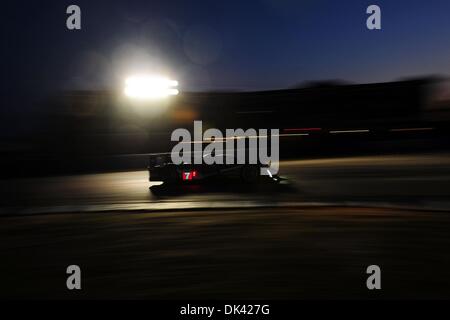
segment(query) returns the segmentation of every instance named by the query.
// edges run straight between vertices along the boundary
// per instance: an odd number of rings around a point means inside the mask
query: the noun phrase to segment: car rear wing
[[[165,165],[171,163],[171,154],[169,153],[160,153],[158,154],[151,154],[149,157],[149,167],[151,168]]]

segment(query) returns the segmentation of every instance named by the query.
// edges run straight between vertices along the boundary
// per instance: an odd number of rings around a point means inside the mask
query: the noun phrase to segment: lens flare
[[[169,79],[165,77],[151,76],[132,76],[127,78],[125,82],[125,88],[124,93],[129,97],[140,99],[155,99],[162,98],[173,95],[176,95],[180,92],[174,87],[178,87],[178,81]]]

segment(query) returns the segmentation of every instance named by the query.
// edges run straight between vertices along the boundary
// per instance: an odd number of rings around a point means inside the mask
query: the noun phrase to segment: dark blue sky
[[[120,87],[126,75],[138,72],[163,72],[179,80],[181,88],[190,90],[229,89],[248,90],[286,87],[312,80],[339,79],[355,82],[370,82],[389,81],[404,77],[433,74],[450,75],[450,0],[414,1],[298,0],[220,1],[139,1],[135,0],[81,1],[47,1],[12,2],[8,7],[2,9],[3,57],[3,89],[10,93],[42,93],[62,89],[90,89]],[[82,12],[82,31],[70,31],[66,29],[66,7],[70,4],[80,5]],[[382,31],[369,31],[366,27],[366,7],[371,4],[380,5],[382,12]]]

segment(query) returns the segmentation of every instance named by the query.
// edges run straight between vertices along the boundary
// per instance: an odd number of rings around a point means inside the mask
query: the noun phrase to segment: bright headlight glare
[[[130,97],[137,98],[145,99],[158,98],[166,97],[172,95],[176,95],[180,92],[175,88],[173,88],[178,86],[178,82],[164,77],[142,76],[133,76],[126,79],[125,94]]]

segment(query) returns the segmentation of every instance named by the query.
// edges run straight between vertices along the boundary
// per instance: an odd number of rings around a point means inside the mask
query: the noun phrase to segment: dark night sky
[[[434,74],[450,75],[450,0],[375,1],[275,0],[243,1],[139,1],[135,0],[81,1],[42,1],[10,1],[9,6],[2,8],[3,57],[2,88],[4,95],[36,96],[61,89],[91,89],[120,87],[127,74],[139,72],[162,72],[179,80],[181,89],[196,90],[216,90],[227,89],[248,90],[286,87],[312,80],[339,79],[355,82],[373,82],[394,80],[403,77]],[[80,5],[82,12],[82,31],[70,31],[66,29],[66,7],[70,4]],[[366,27],[366,7],[371,4],[378,4],[382,10],[382,31],[369,31]]]

